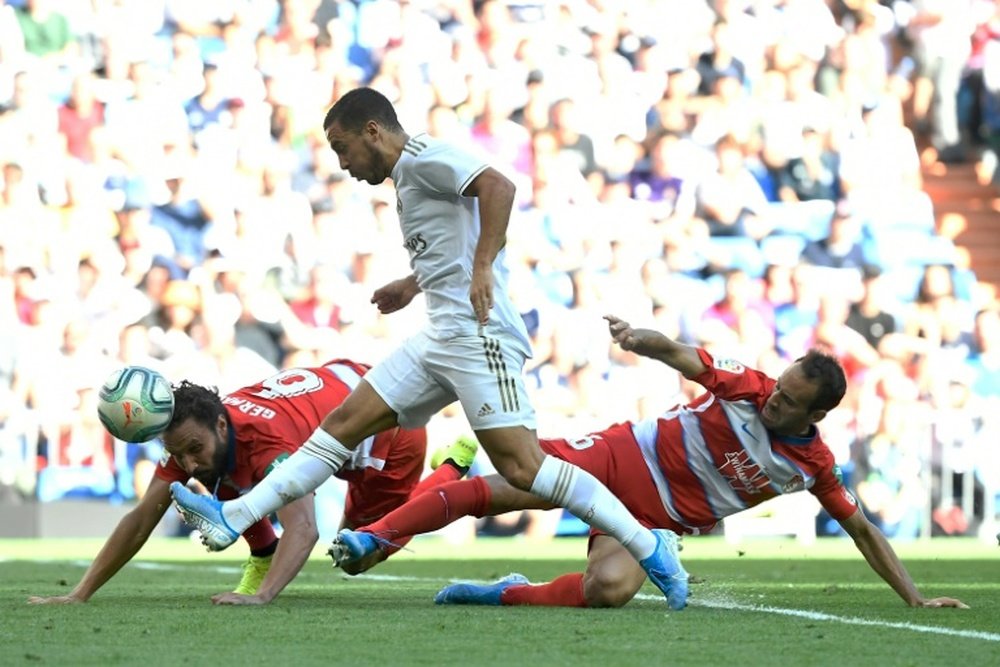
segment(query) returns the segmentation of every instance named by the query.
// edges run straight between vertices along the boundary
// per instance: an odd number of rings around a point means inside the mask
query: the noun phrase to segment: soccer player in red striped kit
[[[612,315],[607,317],[611,336],[622,348],[660,361],[705,387],[706,392],[689,404],[673,408],[654,419],[620,424],[576,440],[541,440],[545,453],[570,461],[600,479],[645,526],[694,535],[710,530],[719,520],[781,494],[807,490],[840,522],[869,564],[909,606],[966,607],[957,598],[923,598],[885,537],[867,518],[841,480],[834,458],[817,431],[816,423],[839,404],[847,388],[843,370],[833,357],[813,350],[789,366],[777,380],[734,361],[715,358],[705,350],[681,344],[658,332],[634,327]],[[443,604],[536,605],[590,607],[621,606],[634,597],[644,581],[644,572],[618,543],[597,531],[592,531],[586,572],[564,575],[546,584],[532,585],[523,576],[514,574],[490,585],[454,584],[437,593],[436,602]],[[512,487],[496,476],[449,483],[415,497],[380,520],[358,530],[342,530],[330,551],[336,562],[349,563],[401,538],[436,529],[464,515],[482,516],[520,509],[550,509],[552,505]]]

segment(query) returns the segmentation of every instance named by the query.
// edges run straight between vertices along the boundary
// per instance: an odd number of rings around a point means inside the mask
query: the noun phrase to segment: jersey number
[[[267,399],[273,399],[283,397],[292,397],[320,390],[323,386],[323,380],[312,371],[304,369],[287,369],[263,381],[260,389],[252,394]]]
[[[591,447],[595,444],[595,440],[601,436],[588,436],[586,437],[580,438],[573,440],[567,440],[567,443],[573,448],[581,451]]]

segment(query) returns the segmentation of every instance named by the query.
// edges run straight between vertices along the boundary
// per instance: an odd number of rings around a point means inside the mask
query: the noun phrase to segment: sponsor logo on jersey
[[[714,366],[716,369],[726,371],[735,374],[742,374],[744,371],[744,366],[736,360],[726,358],[714,360]]]
[[[752,495],[760,494],[761,490],[767,487],[770,481],[761,467],[750,459],[749,455],[745,450],[736,452],[725,452],[725,462],[718,469],[719,473],[726,479],[731,488],[737,491],[742,491]]]
[[[290,454],[288,453],[281,453],[270,463],[265,470],[265,476],[269,475],[274,470],[284,461],[289,458]]]
[[[741,430],[745,433],[752,439],[756,442],[759,442],[758,438],[751,432],[749,426],[748,422],[742,422],[741,426]]]
[[[427,243],[425,239],[423,239],[422,234],[418,232],[418,233],[406,239],[404,245],[410,253],[412,255],[416,256],[421,254],[427,247]]]

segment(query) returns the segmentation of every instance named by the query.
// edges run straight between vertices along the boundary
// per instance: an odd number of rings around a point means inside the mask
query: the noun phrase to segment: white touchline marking
[[[875,620],[858,617],[848,617],[813,611],[775,607],[767,605],[754,605],[722,600],[692,600],[691,605],[710,608],[739,611],[749,611],[796,617],[819,621],[827,621],[845,624],[907,630],[921,633],[936,634],[996,642],[1000,642],[1000,634],[981,631],[963,630],[934,626],[922,625],[905,622],[896,622]],[[640,594],[635,597],[646,600],[660,600],[659,596]]]
[[[691,606],[699,606],[709,608],[738,611],[747,611],[805,618],[810,620],[834,622],[846,624],[906,630],[915,632],[984,640],[994,642],[1000,642],[1000,634],[981,631],[963,630],[901,622],[882,621],[855,617],[846,617],[820,612],[760,605],[745,604],[723,599],[703,600],[691,600]],[[352,578],[388,581],[438,582],[445,581],[454,582],[471,580],[463,579],[440,579],[373,574],[362,574]],[[662,597],[648,594],[636,594],[636,599],[656,601],[662,601]],[[478,583],[493,583],[491,582],[474,582]]]
[[[813,611],[760,605],[745,604],[717,597],[709,600],[692,600],[690,605],[717,609],[766,613],[853,625],[898,629],[916,632],[996,642],[1000,642],[1000,634],[981,631],[963,630],[901,622],[882,621],[855,617],[848,617]],[[423,583],[453,583],[457,582],[492,583],[488,581],[479,581],[467,579],[450,579],[364,573],[349,577],[344,575],[343,580],[404,581]],[[140,569],[168,571],[198,569],[227,574],[231,574],[241,572],[241,568],[229,566],[192,566],[140,561],[133,561],[127,565]],[[654,601],[660,601],[663,597],[647,594],[636,594],[635,599]],[[68,563],[75,566],[88,567],[90,562],[75,560]],[[66,562],[64,561],[34,561],[38,562]]]

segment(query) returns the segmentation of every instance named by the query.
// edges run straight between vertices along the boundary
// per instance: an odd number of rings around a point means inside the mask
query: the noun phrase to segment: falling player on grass
[[[149,488],[135,508],[123,517],[77,586],[68,595],[29,598],[35,604],[85,602],[135,556],[159,522],[170,503],[169,484],[195,478],[221,498],[234,498],[258,483],[293,453],[330,410],[341,403],[367,370],[365,366],[340,359],[319,367],[287,370],[221,398],[215,391],[186,381],[174,387],[175,409],[171,422],[162,437],[168,455],[158,466]],[[355,526],[370,522],[403,503],[414,492],[463,476],[475,455],[475,443],[460,443],[447,451],[445,463],[420,483],[426,452],[426,431],[391,428],[365,440],[337,476],[349,482],[342,526]],[[267,604],[297,575],[318,540],[314,503],[311,493],[285,506],[276,512],[284,530],[279,542],[266,517],[242,533],[252,551],[237,590],[212,597],[216,604]],[[365,568],[385,557],[384,553],[356,567]]]
[[[789,366],[777,380],[730,360],[714,359],[707,351],[681,344],[654,330],[632,328],[628,323],[608,315],[610,335],[622,348],[660,361],[705,387],[706,393],[685,406],[677,406],[654,419],[617,425],[577,440],[542,440],[542,449],[592,472],[646,525],[694,535],[710,530],[719,520],[781,494],[809,490],[848,533],[873,570],[910,606],[965,607],[957,598],[924,598],[883,535],[868,519],[842,483],[833,456],[818,434],[815,424],[840,403],[847,387],[844,372],[835,358],[813,350]],[[593,530],[585,573],[568,574],[541,585],[530,585],[524,577],[515,574],[491,585],[457,584],[446,587],[435,598],[440,604],[485,604],[599,607],[623,605],[636,595],[646,577],[617,542]],[[498,475],[448,483],[412,499],[380,520],[358,530],[341,530],[330,551],[336,562],[346,564],[371,555],[400,539],[436,529],[466,514],[479,516],[523,509],[549,509],[553,505],[509,486]]]

